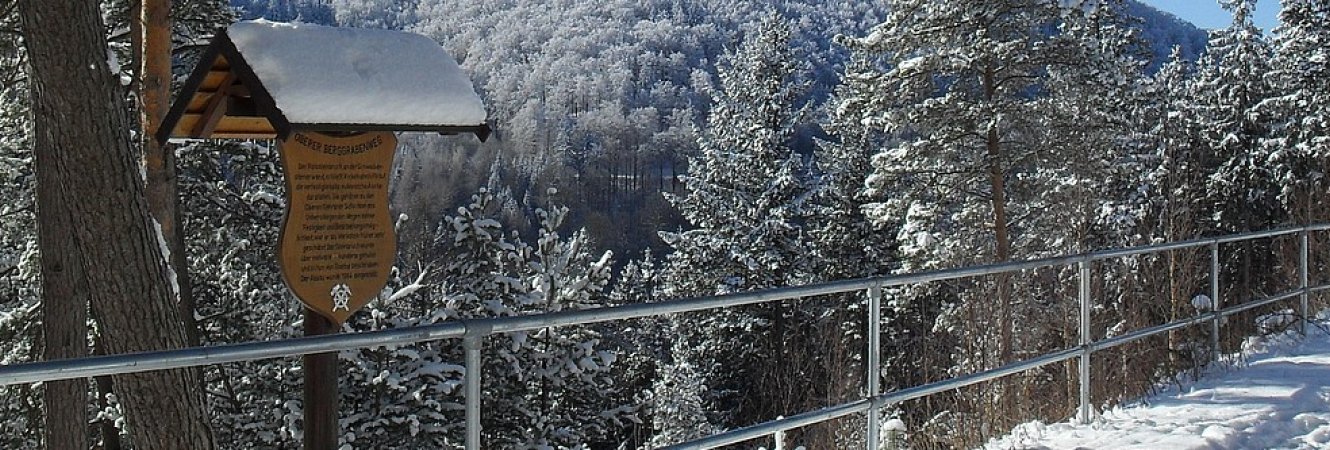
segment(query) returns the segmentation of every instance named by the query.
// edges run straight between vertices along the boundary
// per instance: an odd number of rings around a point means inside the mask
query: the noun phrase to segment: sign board
[[[388,206],[388,184],[397,140],[392,132],[378,132],[339,137],[309,132],[297,132],[279,144],[286,182],[288,206],[279,242],[279,262],[282,274],[288,286],[307,307],[337,324],[342,323],[352,314],[377,296],[387,283],[396,255],[396,239]]]

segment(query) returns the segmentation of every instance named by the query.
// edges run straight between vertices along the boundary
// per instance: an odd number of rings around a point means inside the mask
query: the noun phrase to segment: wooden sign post
[[[278,145],[285,173],[288,206],[279,242],[279,265],[287,285],[306,306],[305,331],[306,336],[336,333],[348,317],[376,297],[386,284],[396,255],[396,239],[388,207],[388,184],[397,142],[392,132],[375,132],[339,137],[316,133],[296,133]],[[305,355],[304,416],[305,449],[336,449],[338,424],[337,353]]]

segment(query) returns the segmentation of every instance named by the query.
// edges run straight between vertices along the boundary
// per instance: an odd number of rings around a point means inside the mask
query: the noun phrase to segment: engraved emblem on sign
[[[330,294],[333,302],[333,311],[349,311],[349,306],[351,295],[351,289],[344,283],[334,285]]]

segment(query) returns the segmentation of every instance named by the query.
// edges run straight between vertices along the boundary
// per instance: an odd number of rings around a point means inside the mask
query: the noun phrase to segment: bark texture
[[[42,200],[39,227],[63,227],[65,244],[42,248],[44,259],[78,262],[61,267],[79,271],[65,276],[79,280],[73,286],[86,295],[99,320],[108,353],[124,353],[185,347],[186,339],[160,238],[150,216],[123,98],[119,96],[107,63],[107,47],[97,3],[84,0],[20,0],[19,7],[30,63],[39,195]],[[115,376],[114,380],[137,449],[211,449],[215,446],[197,376],[185,369]]]
[[[52,192],[38,189],[39,246],[42,251],[41,270],[42,302],[43,360],[53,360],[83,357],[88,355],[87,336],[88,299],[79,274],[83,271],[79,260],[74,257],[78,250],[67,237],[73,228],[64,215],[58,214],[58,208],[46,206],[57,202]],[[46,382],[43,400],[45,419],[43,432],[46,448],[52,450],[83,450],[89,448],[88,421],[88,382],[84,379]],[[38,186],[56,182],[54,173],[38,169]],[[50,154],[37,153],[36,164],[39,168],[50,165]]]

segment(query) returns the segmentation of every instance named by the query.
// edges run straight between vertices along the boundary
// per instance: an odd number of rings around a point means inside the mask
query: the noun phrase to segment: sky
[[[1145,3],[1171,13],[1204,29],[1213,29],[1222,28],[1231,24],[1231,15],[1219,5],[1218,0],[1144,0]],[[1256,19],[1256,24],[1264,30],[1269,33],[1277,22],[1276,17],[1279,7],[1279,0],[1258,0]]]

